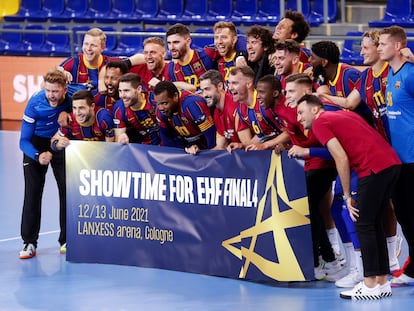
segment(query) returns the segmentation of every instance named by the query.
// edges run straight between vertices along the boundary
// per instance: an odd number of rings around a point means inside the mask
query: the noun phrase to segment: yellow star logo
[[[265,275],[270,278],[279,281],[304,281],[305,277],[286,232],[287,229],[306,225],[310,225],[309,215],[308,200],[306,196],[290,201],[288,195],[284,181],[283,170],[281,156],[272,153],[271,163],[266,183],[265,193],[259,202],[254,226],[241,231],[239,235],[233,237],[222,242],[222,246],[238,258],[244,261],[239,274],[239,278],[245,278],[251,263]],[[273,245],[268,245],[265,247],[274,247],[274,255],[278,260],[273,261],[264,257],[255,251],[259,235],[273,233]],[[271,199],[271,216],[263,220],[265,205],[267,199]],[[250,239],[250,244],[248,248],[242,246],[238,247],[233,245],[239,243],[244,239]],[[278,200],[282,201],[290,208],[281,211]],[[312,254],[308,255],[312,258]]]

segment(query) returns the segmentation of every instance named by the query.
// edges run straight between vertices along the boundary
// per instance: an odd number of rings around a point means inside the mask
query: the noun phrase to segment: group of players
[[[378,217],[381,221],[362,226],[358,223],[359,211],[355,206],[361,181],[366,176],[356,169],[344,179],[343,171],[339,171],[337,154],[315,134],[301,115],[305,110],[299,109],[297,104],[319,102],[324,111],[351,111],[353,119],[361,118],[381,135],[381,140],[391,142],[404,165],[414,162],[410,141],[401,142],[401,135],[409,130],[402,128],[399,112],[388,108],[396,106],[395,90],[388,89],[387,79],[402,68],[412,69],[413,54],[406,48],[405,30],[395,26],[379,31],[367,31],[362,37],[361,52],[367,69],[362,72],[339,61],[340,51],[333,41],[318,41],[308,51],[302,43],[311,29],[301,13],[288,11],[272,33],[267,27],[254,25],[247,31],[245,44],[237,34],[237,29],[232,22],[219,22],[214,25],[214,44],[198,51],[191,48],[190,30],[184,25],[176,24],[167,29],[166,40],[172,61],[166,61],[167,52],[164,40],[155,36],[144,39],[144,52],[124,59],[113,59],[101,54],[105,48],[105,34],[95,27],[85,34],[81,53],[65,60],[58,68],[47,73],[44,78],[44,89],[30,99],[23,117],[20,145],[24,155],[25,196],[21,228],[24,245],[19,258],[35,257],[40,225],[41,200],[47,167],[51,164],[58,184],[60,198],[61,252],[66,252],[65,207],[66,200],[63,150],[72,139],[149,144],[181,148],[194,155],[203,149],[234,149],[288,151],[288,156],[303,158],[308,192],[315,271],[315,278],[335,281],[336,286],[354,288],[341,294],[342,298],[377,299],[391,295],[390,283],[383,276],[400,269],[397,256],[401,240],[396,233],[396,214],[408,243],[410,255],[414,246],[414,216],[403,207],[394,208],[390,199]],[[414,281],[414,268],[408,259],[406,269],[391,280],[393,285],[407,285]],[[364,239],[364,230],[378,232],[378,249],[371,250],[367,245],[376,243]],[[407,99],[414,100],[414,95],[405,81],[395,80],[395,89],[407,89]],[[407,168],[404,181],[413,179],[411,171]],[[410,108],[408,104],[402,118],[408,118]],[[375,262],[375,254],[381,254],[381,264]],[[402,199],[400,206],[409,204]],[[373,295],[369,288],[377,288]]]

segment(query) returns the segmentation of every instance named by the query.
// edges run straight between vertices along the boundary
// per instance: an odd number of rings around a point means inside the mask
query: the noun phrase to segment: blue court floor
[[[296,283],[292,282],[277,286],[223,278],[179,272],[135,267],[98,264],[83,264],[67,262],[64,255],[60,255],[57,241],[58,235],[58,209],[57,188],[53,181],[53,176],[49,174],[44,195],[41,234],[36,258],[21,261],[17,256],[22,246],[20,235],[20,217],[23,198],[23,190],[22,155],[18,147],[19,133],[15,131],[0,131],[0,310],[167,310],[253,310],[257,311],[268,310],[308,311],[333,310],[363,311],[388,310],[412,310],[414,303],[414,287],[394,288],[392,297],[372,302],[356,302],[340,299],[339,295],[340,289],[325,281]],[[403,261],[407,257],[406,246],[399,260]]]

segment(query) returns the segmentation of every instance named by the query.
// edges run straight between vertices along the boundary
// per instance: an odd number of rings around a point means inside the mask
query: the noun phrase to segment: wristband
[[[347,199],[351,198],[353,197],[349,194],[344,194],[342,197],[345,202]]]
[[[57,146],[57,145],[59,141],[60,140],[57,139],[53,140],[53,141],[51,145],[51,149],[54,151],[59,151],[58,147]]]

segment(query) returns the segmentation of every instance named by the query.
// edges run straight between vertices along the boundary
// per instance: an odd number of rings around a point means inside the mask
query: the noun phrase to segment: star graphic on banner
[[[271,163],[266,183],[265,192],[258,205],[255,224],[251,227],[241,231],[239,235],[233,237],[222,242],[222,246],[238,258],[244,262],[239,273],[239,278],[245,278],[251,264],[255,265],[262,273],[272,279],[279,281],[304,281],[305,277],[302,271],[296,255],[287,235],[287,229],[306,225],[310,225],[308,204],[308,200],[306,196],[293,200],[289,200],[287,191],[284,180],[283,170],[281,156],[272,153]],[[266,245],[267,248],[273,248],[274,254],[274,260],[267,259],[254,249],[259,243],[259,235],[273,233],[273,245]],[[270,216],[264,219],[264,214],[267,201],[269,198],[271,211]],[[243,239],[250,242],[247,248],[241,244]]]

